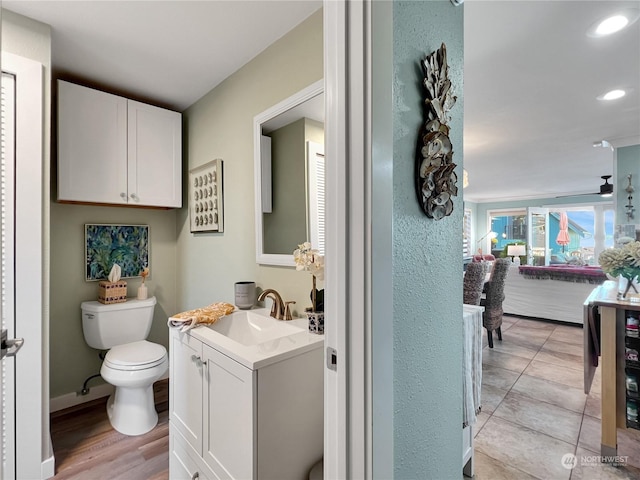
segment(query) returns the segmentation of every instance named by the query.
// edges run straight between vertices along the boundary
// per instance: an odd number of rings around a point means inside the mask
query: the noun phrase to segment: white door
[[[528,246],[527,250],[528,265],[549,265],[549,211],[547,208],[527,207],[527,242]]]
[[[2,72],[2,94],[1,125],[2,153],[0,210],[3,220],[0,225],[2,248],[2,257],[0,265],[1,277],[1,298],[2,336],[12,340],[15,336],[15,306],[13,301],[15,289],[15,275],[13,259],[15,254],[14,234],[15,230],[15,207],[14,203],[15,185],[14,137],[15,123],[14,95],[15,91],[15,77]],[[2,455],[2,467],[0,471],[0,477],[10,479],[15,478],[15,357],[6,357],[1,360],[1,385],[4,401],[0,402],[0,444]]]
[[[5,216],[2,251],[2,318],[9,330],[7,336],[10,341],[16,336],[24,338],[24,344],[17,356],[2,359],[4,400],[14,402],[10,407],[5,402],[4,409],[5,430],[0,436],[4,444],[2,463],[3,479],[21,478],[38,479],[53,476],[53,461],[48,434],[48,405],[43,399],[48,397],[48,356],[43,336],[43,294],[48,285],[43,272],[43,239],[45,228],[43,221],[43,201],[48,198],[48,189],[43,180],[43,73],[42,64],[2,51],[2,87],[7,89],[7,102],[3,102],[3,115],[8,130],[13,127],[12,133],[5,132],[2,165],[5,191],[3,191],[2,210]],[[11,354],[11,341],[7,348]],[[10,107],[12,98],[15,109]]]

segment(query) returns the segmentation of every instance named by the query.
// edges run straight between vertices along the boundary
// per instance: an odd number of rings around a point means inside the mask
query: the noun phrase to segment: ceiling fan
[[[605,181],[600,187],[600,191],[598,192],[585,193],[581,194],[565,195],[557,196],[554,198],[560,198],[577,196],[588,195],[599,195],[604,198],[612,197],[613,193],[613,185],[607,182],[613,176],[609,175],[604,175],[600,177]]]

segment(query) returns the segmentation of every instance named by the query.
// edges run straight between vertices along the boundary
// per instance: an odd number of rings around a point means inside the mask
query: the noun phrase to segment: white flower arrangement
[[[599,256],[598,260],[601,267],[604,272],[613,276],[622,276],[628,280],[627,288],[623,295],[624,297],[631,287],[637,292],[636,288],[633,284],[634,280],[640,277],[640,242],[636,241],[631,241],[623,244],[618,248],[611,248],[603,251]]]
[[[316,279],[320,280],[324,280],[324,256],[320,255],[316,249],[313,249],[310,242],[304,242],[303,244],[299,244],[297,249],[293,253],[297,271],[307,271],[311,273],[312,277],[312,289],[311,293],[312,309],[313,312],[324,311],[324,290],[317,291],[316,286]]]
[[[318,254],[318,250],[312,248],[311,242],[305,242],[297,246],[299,247],[293,253],[297,271],[308,271],[319,280],[324,280],[324,256]]]

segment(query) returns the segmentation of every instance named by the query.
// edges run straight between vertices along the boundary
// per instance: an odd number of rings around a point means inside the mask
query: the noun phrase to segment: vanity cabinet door
[[[179,433],[175,432],[170,435],[169,439],[170,443],[169,448],[169,478],[172,480],[191,480],[195,479],[200,480],[219,480],[216,476],[207,476],[208,472],[201,464],[202,460],[190,453],[188,446],[184,444],[183,438]]]
[[[179,113],[134,101],[128,99],[128,181],[129,203],[149,206],[182,207],[182,200],[181,170],[182,168],[181,117]]]
[[[118,96],[62,81],[58,81],[58,200],[64,201],[126,204],[128,195],[127,188],[127,99]]]
[[[203,380],[206,366],[202,357],[203,343],[187,334],[172,331],[170,345],[170,377],[171,381],[170,396],[170,427],[177,429],[198,454],[202,456],[203,422]]]
[[[256,478],[256,431],[255,427],[256,403],[255,395],[256,387],[256,377],[254,372],[219,352],[203,344],[203,352],[207,365],[206,393],[205,397],[203,457],[211,469],[221,478],[247,480]]]

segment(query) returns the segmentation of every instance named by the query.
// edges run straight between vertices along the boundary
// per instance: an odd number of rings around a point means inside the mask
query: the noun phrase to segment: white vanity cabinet
[[[160,207],[182,207],[182,151],[181,114],[68,82],[58,80],[58,201]]]
[[[196,478],[250,480],[295,480],[305,478],[314,463],[323,457],[323,350],[319,348],[252,370],[189,334],[172,331],[170,335],[170,476],[172,480]]]
[[[170,418],[172,433],[170,458],[172,479],[191,478],[197,471],[200,478],[228,478],[249,479],[253,477],[253,436],[252,419],[254,415],[253,398],[255,373],[189,335],[173,333],[171,337],[170,354]]]

